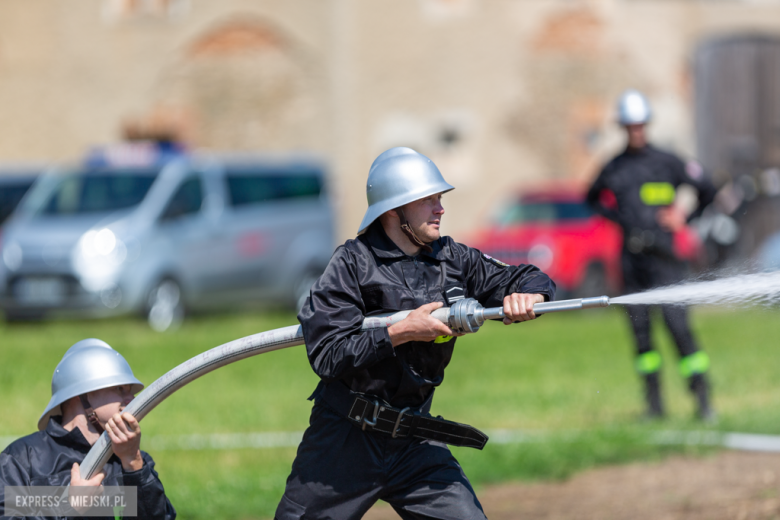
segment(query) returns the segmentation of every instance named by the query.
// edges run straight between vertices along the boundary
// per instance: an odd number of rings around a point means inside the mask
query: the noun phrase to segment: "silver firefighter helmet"
[[[652,111],[649,103],[646,97],[640,92],[636,90],[630,89],[624,92],[620,97],[618,103],[618,121],[621,125],[640,124],[644,124],[649,122],[652,115]]]
[[[140,381],[136,379],[129,365],[122,355],[111,348],[107,343],[94,338],[80,341],[69,348],[57,366],[52,377],[52,398],[38,422],[38,430],[44,430],[50,417],[54,415],[61,415],[61,404],[71,398],[97,390],[127,384],[131,385],[133,394],[139,392],[144,386]]]
[[[455,188],[446,182],[436,166],[429,158],[409,148],[403,147],[394,147],[377,156],[370,169],[366,188],[368,208],[357,233],[362,234],[379,216],[388,211],[434,194],[446,192]]]

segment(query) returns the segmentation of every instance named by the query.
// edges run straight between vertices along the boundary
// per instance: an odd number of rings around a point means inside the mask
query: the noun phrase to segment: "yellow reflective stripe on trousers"
[[[441,336],[437,337],[434,341],[434,343],[444,343],[449,342],[452,338],[453,340],[453,336],[444,335],[446,336]]]
[[[661,368],[662,360],[661,355],[656,351],[652,350],[637,356],[635,363],[636,369],[639,373],[646,374],[655,373]]]
[[[707,354],[701,350],[681,359],[679,366],[681,374],[685,377],[690,377],[693,375],[706,373],[709,367],[710,360]]]
[[[649,182],[643,184],[640,189],[640,197],[643,203],[650,206],[663,205],[668,205],[674,203],[676,191],[673,185],[665,182]]]

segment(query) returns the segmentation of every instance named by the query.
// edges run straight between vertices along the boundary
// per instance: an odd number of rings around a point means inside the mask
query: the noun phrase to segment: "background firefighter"
[[[135,486],[137,490],[137,518],[176,519],[176,512],[166,495],[151,456],[140,449],[141,429],[135,417],[123,411],[144,385],[136,378],[125,358],[103,341],[93,338],[80,341],[68,349],[54,371],[51,385],[52,397],[38,422],[39,431],[16,440],[0,453],[0,517],[5,518],[3,514],[5,486]],[[80,477],[79,467],[92,446],[105,430],[111,440],[113,455],[95,476],[86,480]]]
[[[628,147],[605,166],[589,190],[587,201],[598,213],[618,223],[623,229],[622,267],[626,294],[680,282],[685,275],[686,264],[675,255],[674,232],[679,230],[690,220],[698,216],[715,197],[716,190],[697,163],[685,163],[676,156],[659,150],[647,143],[645,128],[651,117],[651,108],[646,98],[638,91],[630,90],[621,95],[618,105],[618,121],[626,130]],[[690,330],[686,306],[660,306],[663,318],[674,340],[680,355],[679,367],[696,399],[698,416],[705,420],[713,420],[715,416],[710,402],[709,385],[706,375],[709,365],[709,358],[698,346]],[[636,341],[637,354],[636,369],[644,379],[648,417],[663,417],[664,411],[659,379],[661,356],[651,345],[649,306],[629,306],[628,313]],[[677,188],[683,183],[694,187],[698,193],[698,205],[690,215],[685,215],[674,203]],[[616,207],[607,202],[609,196],[616,203]]]

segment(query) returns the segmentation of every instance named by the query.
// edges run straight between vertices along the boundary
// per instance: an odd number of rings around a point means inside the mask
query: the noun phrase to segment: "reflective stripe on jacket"
[[[687,219],[691,220],[700,215],[705,207],[713,201],[717,191],[708,177],[697,163],[691,162],[687,164],[674,155],[661,151],[649,145],[640,150],[626,150],[614,158],[604,167],[587,194],[587,201],[596,212],[620,225],[624,233],[624,250],[628,249],[632,238],[642,237],[647,246],[641,253],[674,259],[672,233],[661,228],[656,218],[659,209],[674,202],[676,190],[681,184],[688,184],[698,191],[698,206]],[[605,189],[613,194],[617,204],[617,208],[605,206],[601,200]]]

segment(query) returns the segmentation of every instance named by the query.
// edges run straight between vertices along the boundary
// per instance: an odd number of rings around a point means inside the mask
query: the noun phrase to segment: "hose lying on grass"
[[[260,354],[303,344],[303,333],[300,325],[294,325],[256,334],[235,340],[204,352],[172,369],[143,390],[124,410],[140,421],[163,400],[190,382],[216,369],[242,359]],[[436,309],[431,315],[446,324],[456,333],[474,333],[488,319],[500,319],[504,317],[503,308],[484,308],[475,299],[458,300],[452,307]],[[111,441],[105,431],[92,447],[80,466],[80,474],[83,479],[90,479],[104,466],[112,454]],[[595,297],[534,304],[534,314],[539,314],[595,307],[605,307],[609,305],[609,297]],[[366,330],[387,327],[404,319],[411,311],[402,312],[365,318],[362,328]]]

